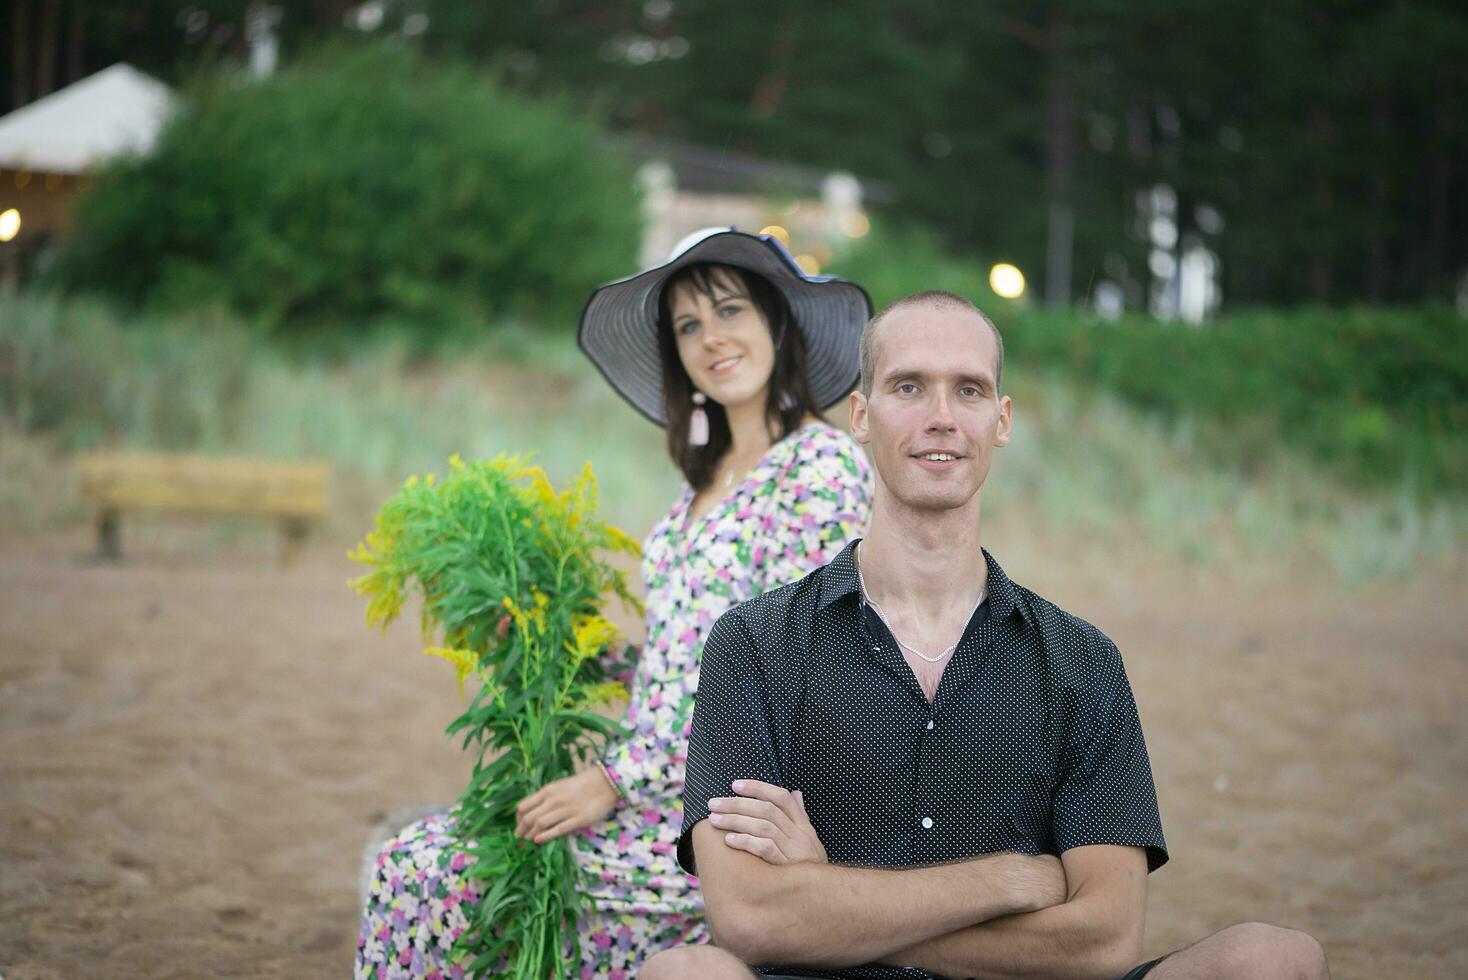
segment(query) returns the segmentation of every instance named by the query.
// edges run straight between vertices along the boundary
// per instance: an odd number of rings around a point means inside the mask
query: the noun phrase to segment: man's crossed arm
[[[710,802],[711,818],[694,825],[692,838],[709,924],[715,943],[752,965],[851,966],[874,962],[921,967],[943,975],[965,977],[1113,977],[1124,973],[1140,960],[1147,862],[1141,849],[1106,845],[1073,848],[1060,859],[1003,852],[943,866],[896,870],[843,867],[824,863],[824,853],[797,797],[781,788],[754,781],[739,781],[736,796]]]

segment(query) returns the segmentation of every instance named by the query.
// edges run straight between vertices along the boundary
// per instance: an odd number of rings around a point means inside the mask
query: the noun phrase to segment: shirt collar
[[[861,539],[854,539],[824,568],[821,580],[818,610],[823,610],[837,599],[858,593],[859,585],[854,555],[855,548]],[[986,548],[983,552],[986,561],[988,573],[987,589],[991,616],[995,622],[1003,622],[1017,607],[1027,619],[1024,607],[1019,604],[1016,587]]]
[[[853,539],[822,570],[820,582],[820,592],[817,608],[820,612],[837,599],[856,593],[859,588],[854,556],[855,545],[862,539]]]

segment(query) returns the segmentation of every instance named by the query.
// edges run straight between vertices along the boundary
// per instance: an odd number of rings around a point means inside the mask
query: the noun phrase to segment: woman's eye
[[[727,319],[737,315],[741,309],[738,304],[727,304],[720,307],[718,312],[721,317]]]
[[[677,327],[677,333],[685,335],[695,332],[698,328],[698,322],[695,320],[686,320]]]

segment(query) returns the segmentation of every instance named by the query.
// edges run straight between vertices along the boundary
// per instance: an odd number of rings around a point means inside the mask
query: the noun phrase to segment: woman
[[[630,978],[645,958],[666,947],[707,941],[697,883],[676,865],[686,744],[703,641],[717,617],[734,604],[802,577],[863,531],[868,515],[872,480],[864,453],[850,437],[823,422],[815,412],[845,397],[858,380],[858,338],[871,306],[861,287],[832,277],[807,278],[774,238],[715,229],[688,236],[665,265],[597,289],[583,311],[579,344],[615,389],[644,416],[667,429],[670,454],[687,479],[681,496],[644,543],[647,637],[632,684],[625,739],[606,745],[600,765],[549,784],[520,803],[516,831],[541,845],[568,834],[594,910],[579,925],[583,977]],[[381,851],[359,941],[356,977],[460,975],[447,953],[466,922],[458,903],[477,898],[476,886],[458,874],[469,858],[448,851],[455,825],[449,813],[409,825]]]

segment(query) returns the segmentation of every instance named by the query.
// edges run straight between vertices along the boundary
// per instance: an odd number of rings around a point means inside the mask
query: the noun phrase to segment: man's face
[[[990,328],[969,309],[915,305],[892,312],[880,323],[875,337],[873,384],[869,397],[858,391],[851,396],[852,434],[870,450],[881,482],[901,503],[920,511],[946,511],[966,505],[982,487],[989,470],[993,449],[1009,442],[1012,410],[1010,398],[998,396],[995,376],[996,346]]]

